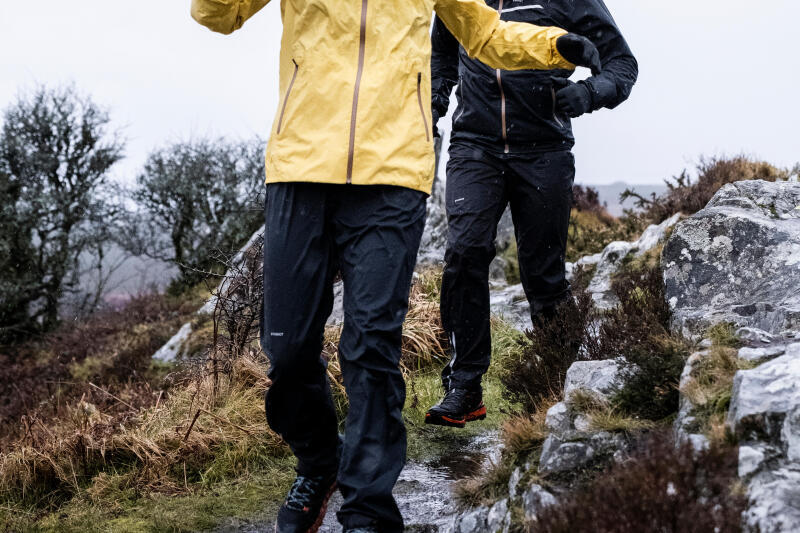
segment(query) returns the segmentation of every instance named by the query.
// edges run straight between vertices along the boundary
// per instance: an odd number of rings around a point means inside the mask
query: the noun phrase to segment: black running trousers
[[[489,366],[491,353],[489,267],[496,253],[495,244],[498,223],[506,207],[510,205],[517,243],[521,278],[525,293],[530,305],[532,318],[548,314],[571,293],[565,274],[565,253],[575,171],[573,154],[568,150],[536,154],[496,154],[472,145],[452,144],[447,165],[446,203],[449,229],[441,296],[441,314],[444,327],[451,341],[452,359],[442,372],[444,389],[478,387]]]
[[[349,403],[344,444],[338,470],[338,482],[345,501],[337,517],[346,528],[373,525],[386,532],[403,531],[403,521],[391,491],[405,463],[406,435],[402,417],[406,389],[399,367],[403,323],[407,312],[409,291],[424,222],[427,195],[418,191],[392,186],[363,186],[307,183],[268,183],[265,218],[264,259],[264,308],[261,336],[262,346],[269,359],[271,385],[266,396],[266,413],[269,426],[287,442],[298,459],[298,474],[319,476],[337,468],[338,424],[322,354],[324,328],[333,306],[333,283],[339,271],[344,282],[344,321],[339,348],[339,358]]]

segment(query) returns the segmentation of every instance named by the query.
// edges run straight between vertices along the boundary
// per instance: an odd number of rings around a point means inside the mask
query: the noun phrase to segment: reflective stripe
[[[539,5],[531,5],[529,6],[521,6],[503,10],[504,13],[523,10],[538,9],[544,9],[543,6]]]

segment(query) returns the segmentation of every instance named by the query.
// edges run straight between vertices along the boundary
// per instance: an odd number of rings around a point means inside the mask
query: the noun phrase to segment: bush
[[[682,370],[691,350],[686,340],[671,333],[669,327],[670,311],[664,295],[662,271],[657,264],[643,265],[628,264],[622,268],[612,283],[612,289],[620,302],[619,306],[607,313],[600,328],[599,349],[607,358],[624,357],[622,376],[625,384],[615,395],[612,403],[626,413],[651,420],[661,420],[677,412],[679,399],[678,384]]]
[[[598,352],[594,348],[594,338],[592,334],[592,322],[595,316],[591,295],[580,287],[580,283],[576,283],[574,299],[565,301],[557,308],[554,318],[537,323],[532,331],[527,331],[525,339],[518,340],[518,349],[515,356],[507,356],[503,362],[500,372],[500,379],[505,388],[508,400],[520,404],[526,413],[534,413],[541,402],[547,398],[561,395],[568,368],[577,360],[595,358]]]
[[[649,198],[644,197],[629,189],[620,196],[622,200],[633,198],[637,207],[641,209],[645,218],[654,223],[659,223],[676,213],[682,213],[687,216],[695,213],[704,208],[718,190],[726,184],[738,181],[759,179],[773,182],[779,179],[787,179],[792,171],[780,169],[768,163],[754,160],[745,156],[739,156],[731,158],[718,158],[702,159],[696,168],[699,177],[693,182],[686,170],[681,175],[665,181],[669,191],[658,197],[655,193]]]
[[[717,531],[734,532],[741,530],[741,517],[747,499],[736,484],[738,456],[735,449],[714,446],[707,451],[697,451],[686,445],[679,446],[666,434],[657,434],[643,442],[640,449],[628,461],[613,464],[588,485],[575,491],[559,504],[544,510],[539,514],[538,521],[526,525],[526,531],[541,533],[570,533],[585,532],[608,533],[635,533],[656,531],[664,533],[703,532],[712,533]]]

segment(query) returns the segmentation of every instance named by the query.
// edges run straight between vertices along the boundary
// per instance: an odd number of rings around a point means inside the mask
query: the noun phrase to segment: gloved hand
[[[437,125],[439,118],[438,113],[434,108],[432,111],[432,124],[433,134],[434,138],[439,138],[440,136]]]
[[[592,110],[592,98],[590,90],[584,82],[575,83],[567,79],[560,79],[553,82],[556,89],[556,104],[558,109],[571,118],[576,118]],[[559,85],[563,88],[558,89]]]
[[[599,74],[602,70],[599,52],[593,43],[584,37],[573,33],[569,33],[560,37],[556,41],[556,47],[559,53],[568,61],[578,66],[583,66],[591,69],[593,75]]]

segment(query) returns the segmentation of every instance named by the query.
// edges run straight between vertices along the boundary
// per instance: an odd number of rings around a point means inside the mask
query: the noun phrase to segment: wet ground
[[[445,530],[452,522],[457,508],[451,491],[454,481],[476,474],[485,462],[495,460],[499,449],[497,434],[492,432],[465,439],[455,439],[444,444],[438,441],[434,447],[437,451],[435,456],[419,461],[409,461],[395,487],[394,494],[409,531],[434,533]],[[216,529],[214,533],[254,533],[271,532],[275,529],[273,519],[263,518],[250,521],[231,521]],[[325,533],[340,532],[341,528],[336,520],[336,512],[343,501],[338,491],[332,499],[329,510],[320,532]]]

